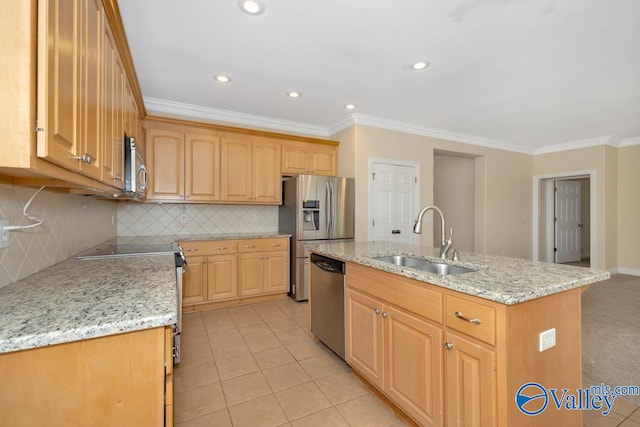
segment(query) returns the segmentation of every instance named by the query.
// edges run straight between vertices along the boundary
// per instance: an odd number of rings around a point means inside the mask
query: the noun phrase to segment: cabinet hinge
[[[414,177],[414,183],[417,183],[417,177]]]
[[[38,121],[36,121],[35,131],[38,132],[44,132],[44,128],[40,127],[38,123]]]
[[[376,173],[372,173],[371,176],[372,174],[372,180],[375,180],[375,177]]]
[[[375,220],[372,220],[372,225],[375,226]]]

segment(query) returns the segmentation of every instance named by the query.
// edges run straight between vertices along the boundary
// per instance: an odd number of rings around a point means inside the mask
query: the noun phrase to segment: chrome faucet
[[[441,237],[440,258],[446,259],[449,251],[453,244],[452,240],[453,230],[451,227],[449,237],[447,240],[445,237],[445,220],[443,212],[435,205],[431,205],[426,207],[421,210],[416,220],[414,225],[413,232],[417,234],[422,234],[422,220],[424,215],[427,211],[432,210],[438,213],[440,217],[441,221]]]

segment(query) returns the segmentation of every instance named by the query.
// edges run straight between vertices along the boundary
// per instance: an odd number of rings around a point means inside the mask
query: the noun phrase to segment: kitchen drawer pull
[[[280,244],[272,244],[273,247],[279,247],[282,245]]]
[[[227,247],[223,247],[219,246],[218,245],[217,250],[226,250],[229,248]]]
[[[246,248],[256,248],[256,246],[254,245],[246,245]]]
[[[195,252],[199,250],[196,248],[190,248],[186,250],[189,252]]]
[[[454,314],[456,317],[467,322],[479,325],[482,323],[480,319],[478,318],[470,319],[464,316],[461,312],[457,311]]]

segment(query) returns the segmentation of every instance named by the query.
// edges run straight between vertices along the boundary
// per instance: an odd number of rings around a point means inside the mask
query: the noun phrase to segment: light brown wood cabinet
[[[248,202],[256,204],[279,204],[282,199],[281,193],[282,189],[280,167],[280,146],[277,142],[262,138],[239,134],[228,134],[221,137],[221,200],[227,202]]]
[[[442,329],[416,316],[410,314],[389,304],[353,290],[347,290],[347,361],[357,371],[379,389],[398,406],[406,412],[422,426],[438,426],[442,424],[442,352],[440,344],[442,340]]]
[[[294,141],[287,141],[282,143],[282,175],[288,175],[307,174],[337,176],[337,146],[331,145],[316,144]]]
[[[475,426],[503,426],[524,425],[539,426],[558,425],[578,427],[582,425],[581,411],[548,410],[534,417],[523,414],[514,403],[516,392],[521,385],[534,381],[550,388],[577,390],[581,385],[581,367],[580,288],[512,305],[505,305],[349,262],[346,267],[347,300],[346,317],[347,361],[358,374],[377,388],[402,411],[420,425]],[[562,338],[553,348],[539,353],[537,346],[539,333],[553,327]]]
[[[106,426],[125,425],[148,426],[173,426],[173,368],[171,327],[167,326],[8,353],[0,354],[0,370],[3,386],[0,390],[0,419],[12,426],[95,425]]]
[[[250,297],[260,297],[285,293],[289,286],[289,238],[264,238],[262,239],[202,241],[181,242],[188,264],[183,283],[183,308],[188,311],[212,308],[223,304],[251,301]]]
[[[16,3],[3,2],[0,11],[0,26],[3,57],[8,66],[0,68],[0,85],[3,95],[3,102],[0,106],[0,115],[12,125],[0,128],[0,174],[13,177],[16,184],[44,184],[54,187],[83,188],[92,193],[112,194],[115,188],[123,188],[122,163],[124,131],[122,116],[125,110],[122,92],[130,88],[137,111],[144,113],[144,107],[136,102],[142,99],[136,82],[127,48],[121,21],[113,2],[97,0],[28,0]]]

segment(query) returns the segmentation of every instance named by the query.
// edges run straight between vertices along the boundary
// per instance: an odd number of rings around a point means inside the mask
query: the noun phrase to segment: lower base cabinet
[[[582,386],[580,306],[582,289],[574,289],[512,305],[505,305],[353,263],[346,263],[346,362],[362,377],[378,390],[418,425],[469,427],[553,426],[582,427],[582,412],[575,410],[557,410],[552,404],[543,412],[535,416],[528,416],[517,407],[515,397],[518,389],[524,384],[535,382],[549,389],[567,389],[575,393]],[[538,351],[539,333],[554,327],[559,338],[555,346],[542,352]]]
[[[289,238],[278,237],[257,239],[183,242],[181,244],[185,252],[188,266],[183,282],[183,307],[188,310],[209,309],[219,303],[234,302],[244,299],[286,293],[289,287]]]
[[[3,354],[0,355],[0,376],[2,383],[0,390],[0,424],[14,427],[51,426],[128,426],[154,427],[173,425],[172,335],[170,326],[150,329],[84,340]]]
[[[441,350],[442,330],[419,318],[405,313],[381,301],[349,289],[347,296],[347,362],[422,426],[442,426],[442,375],[440,367],[442,363]]]

